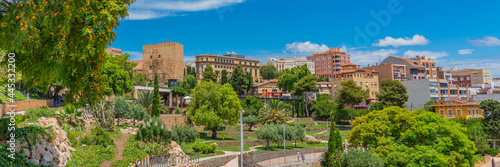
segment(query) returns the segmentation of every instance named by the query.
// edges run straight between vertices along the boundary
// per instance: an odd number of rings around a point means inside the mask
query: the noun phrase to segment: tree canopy
[[[480,104],[480,108],[483,109],[483,115],[484,117],[483,122],[484,130],[491,138],[496,139],[500,139],[500,102],[490,99],[488,100],[482,101]],[[494,140],[494,147],[496,150],[496,140]]]
[[[211,82],[203,81],[195,87],[192,91],[191,95],[193,99],[190,103],[187,108],[187,114],[189,120],[194,122],[198,125],[202,125],[212,130],[212,137],[216,138],[216,131],[219,126],[223,123],[230,125],[234,125],[239,119],[239,113],[242,109],[238,97],[233,89],[230,84],[221,85],[217,83]]]
[[[228,79],[227,72],[225,69],[221,71],[221,82],[220,82],[222,85],[228,83]]]
[[[375,153],[384,161],[386,166],[473,166],[479,157],[475,155],[476,149],[473,142],[465,135],[466,129],[462,127],[458,123],[448,120],[437,114],[428,112],[420,109],[414,111],[410,111],[397,107],[391,107],[381,110],[372,112],[364,116],[357,118],[352,124],[353,128],[347,136],[349,142],[354,147],[359,146],[366,147]]]
[[[146,86],[147,84],[147,74],[140,72],[133,72],[132,77],[133,75],[132,80],[132,84],[135,85],[139,85]]]
[[[276,74],[275,72],[277,71],[275,66],[270,64],[262,66],[261,66],[259,70],[260,74],[261,75],[263,79],[267,80],[274,79],[276,78]]]
[[[291,117],[286,115],[289,114],[290,106],[287,104],[277,99],[271,99],[268,103],[268,105],[264,108],[259,111],[259,122],[263,124],[269,123],[278,124],[284,124],[288,121],[291,120]]]
[[[203,71],[202,76],[203,74],[203,80],[208,81],[217,82],[217,75],[213,70],[213,69],[209,64]]]
[[[295,83],[296,83],[301,79],[306,76],[311,74],[311,71],[308,69],[307,64],[305,64],[301,66],[297,66],[293,68],[283,70],[283,75],[279,76],[277,86],[281,89],[286,92],[291,92],[293,91],[295,87]]]
[[[113,31],[119,24],[119,20],[128,16],[127,8],[134,0],[100,1],[47,1],[17,0],[15,1],[2,1],[0,6],[0,46],[9,53],[16,53],[16,71],[23,73],[23,80],[29,85],[47,87],[53,80],[61,80],[64,86],[69,90],[66,95],[68,101],[73,101],[78,98],[82,103],[95,101],[101,98],[104,93],[105,81],[102,70],[106,57],[105,49],[115,38],[117,34]]]
[[[342,87],[343,88],[339,89],[335,96],[335,100],[337,103],[339,109],[341,109],[342,108],[344,104],[349,104],[351,107],[351,121],[353,120],[352,113],[352,111],[353,105],[361,103],[363,100],[369,97],[369,90],[362,90],[362,88],[358,86],[351,80],[349,80],[341,83]]]
[[[237,94],[242,95],[247,89],[248,85],[247,76],[243,69],[241,65],[237,65],[233,70],[231,77],[229,80],[229,82],[232,86],[236,92]]]
[[[135,64],[128,62],[128,54],[114,56],[110,54],[106,56],[106,61],[102,70],[102,74],[105,80],[104,85],[104,94],[109,95],[113,94],[120,95],[124,93],[130,92],[134,90],[132,83],[130,72],[129,72]]]
[[[313,105],[311,109],[312,111],[317,117],[325,119],[330,118],[330,117],[335,109],[336,107],[334,101],[328,98],[324,99],[326,98],[321,99],[317,98]]]
[[[404,103],[408,100],[409,96],[407,94],[407,90],[405,86],[400,82],[395,80],[389,79],[382,79],[380,84],[381,88],[380,89],[380,93],[377,93],[376,96],[378,100],[378,101],[382,102],[386,106],[395,106],[404,107]]]
[[[187,75],[185,76],[184,76],[182,81],[179,85],[185,89],[189,94],[193,88],[198,84],[196,77],[193,75]]]

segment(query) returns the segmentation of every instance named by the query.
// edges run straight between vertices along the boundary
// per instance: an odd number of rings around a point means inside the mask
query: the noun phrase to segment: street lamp
[[[244,150],[243,137],[243,123],[242,119],[244,110],[243,109],[240,113],[240,139],[241,155],[241,167],[243,167],[243,154]]]

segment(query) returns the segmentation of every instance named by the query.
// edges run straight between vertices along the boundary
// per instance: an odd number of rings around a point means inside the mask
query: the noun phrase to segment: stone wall
[[[5,102],[0,104],[0,116],[2,116],[10,111],[10,109],[15,109],[15,111],[22,111],[27,109],[31,109],[38,108],[43,106],[52,107],[54,106],[54,100],[52,99],[48,100],[31,100],[12,102],[14,103]]]
[[[243,154],[244,160],[244,165],[247,166],[257,166],[257,164],[256,163],[267,160],[276,158],[283,157],[283,151],[275,151],[271,152],[268,152],[260,154],[254,155],[251,152],[250,154],[246,153]],[[301,153],[307,154],[312,153],[326,152],[327,148],[323,147],[316,147],[318,148],[304,149],[292,150],[288,150],[285,152],[286,156],[295,156],[298,150]],[[238,158],[239,163],[241,159],[239,155]]]
[[[236,155],[226,155],[228,156],[223,156],[215,158],[208,159],[200,162],[201,167],[210,167],[219,166],[223,166],[238,156]]]
[[[483,156],[483,157],[480,161],[476,162],[477,163],[473,166],[477,167],[480,167],[486,164],[491,163],[491,156]]]
[[[187,116],[184,116],[180,114],[160,114],[160,118],[165,125],[166,125],[166,129],[170,129],[172,128],[176,125],[181,125],[186,124],[187,120]]]

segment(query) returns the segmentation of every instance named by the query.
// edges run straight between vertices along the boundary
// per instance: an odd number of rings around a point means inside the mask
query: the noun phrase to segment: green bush
[[[169,142],[171,138],[171,132],[165,129],[166,127],[162,122],[160,118],[158,117],[151,117],[144,119],[142,124],[141,124],[138,132],[137,133],[136,138],[137,140],[141,140],[147,142],[154,142],[158,143]]]
[[[16,153],[12,154],[11,153],[7,148],[7,147],[2,144],[0,144],[0,162],[1,166],[7,166],[16,167],[20,166],[27,167],[36,167],[38,166],[30,162],[28,162],[24,155],[24,152],[14,152]],[[13,158],[16,158],[14,159],[10,159],[12,158],[8,156],[10,155],[13,155]]]
[[[96,102],[92,107],[93,115],[99,127],[103,128],[109,131],[113,131],[114,129],[115,124],[114,123],[114,105],[103,100]]]
[[[178,108],[175,109],[175,114],[183,114],[182,111]]]
[[[196,142],[192,145],[192,149],[196,152],[200,152],[204,154],[211,153],[215,153],[216,148],[215,144],[209,144],[200,142]]]
[[[491,148],[489,148],[485,150],[485,154],[491,155],[494,156],[498,155],[500,152],[500,150],[495,149]]]
[[[121,97],[124,98],[126,100],[135,100],[132,95],[128,94],[125,94]]]
[[[384,165],[383,161],[379,159],[377,155],[370,151],[365,151],[354,149],[350,149],[346,152],[342,153],[341,157],[340,166],[345,167],[357,167],[361,166],[366,167],[383,167]]]
[[[0,118],[0,137],[4,135],[2,134],[6,134],[8,131],[10,120],[9,118]]]
[[[198,132],[197,132],[196,128],[192,127],[188,125],[183,125],[179,126],[175,126],[172,130],[172,140],[174,140],[178,144],[181,146],[183,142],[187,144],[191,143],[195,141],[197,136],[198,136]]]
[[[26,110],[26,116],[29,122],[37,122],[40,117],[55,117],[56,115],[54,111],[54,109],[50,109],[46,106],[42,106],[42,107],[35,109],[30,109]]]
[[[106,133],[104,129],[100,128],[97,127],[97,128],[92,129],[92,133],[90,134],[88,134],[80,140],[81,145],[82,144],[91,145],[99,145],[105,147],[109,146],[113,146],[115,145],[113,141],[110,137],[108,133]]]

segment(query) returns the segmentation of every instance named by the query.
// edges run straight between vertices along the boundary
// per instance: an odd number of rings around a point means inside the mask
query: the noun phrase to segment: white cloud
[[[127,53],[130,54],[131,58],[130,56],[130,60],[141,60],[142,58],[142,52],[130,51],[123,51],[123,53]]]
[[[194,56],[184,56],[184,62],[191,62],[195,61],[196,57]]]
[[[434,60],[437,59],[442,58],[440,57],[448,56],[448,55],[445,51],[441,52],[425,51],[421,51],[409,50],[405,52],[404,55],[410,57],[421,56],[425,56],[430,58]]]
[[[463,55],[466,54],[470,54],[475,50],[473,49],[462,49],[458,51],[458,53]]]
[[[127,19],[132,20],[141,20],[159,18],[169,16],[178,16],[173,12],[186,12],[205,11],[233,5],[233,4],[242,3],[246,0],[138,0],[130,6],[129,15]]]
[[[417,34],[410,38],[406,37],[402,38],[395,38],[388,36],[383,39],[378,40],[378,43],[373,43],[372,46],[380,46],[378,47],[392,46],[396,47],[401,46],[420,45],[427,45],[429,42],[430,41],[423,36]]]
[[[500,77],[500,62],[492,61],[490,61],[496,57],[497,56],[491,56],[489,57],[476,57],[478,58],[464,60],[464,59],[455,59],[444,61],[439,61],[438,66],[442,66],[446,69],[447,69],[454,66],[458,67],[458,69],[468,68],[477,69],[486,69],[490,70],[492,78],[493,77]]]
[[[286,50],[293,52],[304,53],[311,53],[324,52],[329,50],[329,48],[327,45],[323,44],[319,45],[319,44],[312,43],[309,41],[305,42],[295,42],[290,44],[286,44]]]
[[[352,63],[362,65],[360,66],[365,66],[369,64],[375,64],[380,61],[381,61],[387,57],[395,54],[399,52],[395,49],[379,49],[381,50],[369,51],[351,51],[345,54],[350,54]]]
[[[488,47],[496,46],[500,46],[500,40],[498,38],[490,36],[486,36],[484,39],[470,40],[471,39],[467,40],[473,45],[478,46],[490,46]]]
[[[227,51],[229,52],[226,52],[226,54],[238,54],[234,51],[230,51],[232,52]]]

